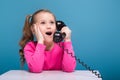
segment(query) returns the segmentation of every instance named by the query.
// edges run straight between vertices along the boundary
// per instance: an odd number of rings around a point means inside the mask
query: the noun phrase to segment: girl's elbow
[[[74,72],[74,69],[65,69],[62,71],[67,72]]]
[[[43,70],[39,68],[34,68],[36,69],[30,69],[29,71],[33,73],[41,73]]]
[[[71,66],[67,67],[64,67],[63,70],[65,72],[74,72],[75,70],[75,66],[71,67]]]
[[[30,64],[27,66],[29,67],[29,71],[33,73],[41,73],[43,69],[43,66],[39,65],[34,65],[34,66]]]
[[[69,65],[66,63],[67,64],[63,64],[63,71],[68,72],[74,72],[76,67],[76,62],[76,61],[72,63],[74,64]],[[70,63],[69,62],[69,64],[70,64]]]

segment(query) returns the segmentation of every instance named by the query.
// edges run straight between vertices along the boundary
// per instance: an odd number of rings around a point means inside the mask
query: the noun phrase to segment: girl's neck
[[[48,42],[50,43],[46,42],[44,43],[46,46],[46,51],[48,51],[52,49],[54,45],[54,42]]]

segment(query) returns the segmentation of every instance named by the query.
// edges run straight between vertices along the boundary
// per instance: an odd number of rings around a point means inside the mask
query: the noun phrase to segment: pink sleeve
[[[25,46],[24,51],[24,53],[26,61],[28,65],[29,71],[32,72],[41,72],[43,68],[44,60],[44,56],[45,46],[42,44],[37,43],[35,47],[35,45],[34,42],[30,42]]]
[[[66,71],[66,72],[71,72],[75,70],[75,67],[76,67],[76,61],[74,57],[72,57],[73,56],[76,55],[74,54],[73,47],[72,47],[72,42],[64,42],[63,46],[64,46],[64,56],[63,56],[62,68],[63,68],[63,71]],[[70,54],[68,54],[69,52]],[[72,56],[71,56],[72,55]]]

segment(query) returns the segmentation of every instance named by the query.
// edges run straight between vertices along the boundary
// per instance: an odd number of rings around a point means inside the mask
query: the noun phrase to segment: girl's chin
[[[49,38],[45,39],[45,42],[49,42],[47,43],[52,42],[53,42],[53,38],[51,39],[52,38]]]
[[[47,42],[53,42],[53,36],[52,35],[50,36],[45,36],[44,38],[46,43]]]

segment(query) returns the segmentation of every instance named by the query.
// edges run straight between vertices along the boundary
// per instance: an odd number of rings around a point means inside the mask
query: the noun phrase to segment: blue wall
[[[22,30],[24,22],[25,17],[27,14],[31,14],[35,11],[42,8],[46,8],[51,10],[56,16],[58,20],[62,20],[69,26],[72,31],[72,39],[75,52],[77,57],[78,57],[94,69],[99,70],[103,77],[103,80],[120,80],[119,74],[120,70],[120,61],[119,63],[120,57],[120,0],[50,0],[21,0],[1,0],[0,3],[0,55],[0,74],[12,69],[20,69],[19,56],[19,55],[18,51],[20,47],[19,47],[18,43],[21,37]],[[76,69],[86,69],[81,66],[78,63]]]

